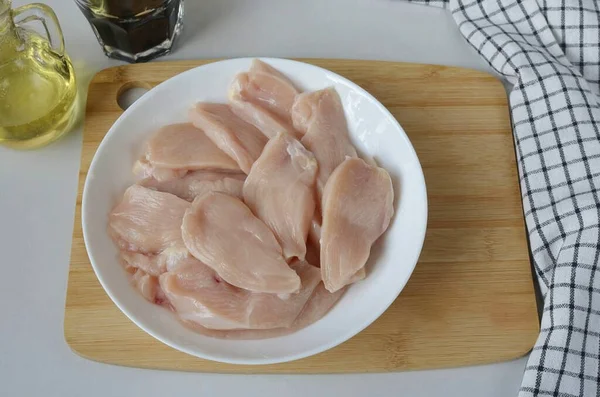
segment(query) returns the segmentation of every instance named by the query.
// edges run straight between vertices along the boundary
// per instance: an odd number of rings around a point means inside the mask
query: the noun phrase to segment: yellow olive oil
[[[31,149],[43,146],[57,139],[70,130],[74,121],[77,89],[72,65],[66,54],[60,55],[54,51],[49,42],[34,32],[22,30],[14,35],[10,34],[0,38],[0,144],[20,149]]]

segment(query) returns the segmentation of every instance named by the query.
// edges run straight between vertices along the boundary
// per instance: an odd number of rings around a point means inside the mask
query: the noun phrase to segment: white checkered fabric
[[[600,245],[600,112],[599,104],[600,84],[600,0],[409,0],[414,2],[448,8],[464,37],[496,71],[514,85],[510,94],[510,103],[524,208],[535,270],[545,300],[540,335],[528,361],[519,396],[554,396],[559,397],[600,396],[600,274],[599,267]]]

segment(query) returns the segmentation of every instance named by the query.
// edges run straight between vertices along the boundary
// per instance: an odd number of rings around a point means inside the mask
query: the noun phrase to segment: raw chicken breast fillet
[[[267,140],[261,131],[252,125],[246,122],[233,113],[229,105],[213,103],[198,103],[189,113],[190,119],[195,126],[202,129],[215,145],[237,162],[240,168],[247,174],[253,163],[260,155]]]
[[[333,87],[322,90],[300,94],[296,98],[292,110],[292,117],[295,128],[304,133],[301,142],[307,149],[313,153],[318,162],[319,168],[317,176],[317,191],[320,199],[325,185],[329,177],[336,167],[344,161],[346,157],[357,157],[357,153],[350,140],[344,112],[339,96]]]
[[[243,191],[244,200],[247,205],[257,217],[270,227],[282,248],[284,257],[288,259],[295,257],[303,260],[306,253],[306,240],[315,209],[315,199],[314,184],[318,166],[314,156],[303,147],[301,143],[287,134],[281,133],[269,141],[265,147],[262,154],[254,164],[244,184]]]
[[[275,137],[279,132],[286,132],[293,135],[297,134],[293,127],[290,113],[295,97],[299,92],[290,80],[278,71],[260,60],[254,60],[248,73],[241,73],[236,76],[230,87],[229,96],[232,108],[237,115],[259,129],[269,138]]]
[[[159,180],[167,180],[182,175],[189,170],[217,170],[236,171],[240,170],[236,162],[221,150],[208,138],[204,132],[190,123],[181,123],[166,126],[155,132],[146,144],[146,150],[142,159],[134,166],[134,172],[143,177],[151,176]]]
[[[159,291],[158,279],[155,277],[146,273],[142,269],[138,269],[130,276],[130,280],[133,285],[141,294],[145,299],[152,303],[157,303],[157,297],[159,294],[158,289]]]
[[[289,327],[283,327],[268,329],[242,329],[222,330],[208,329],[195,323],[186,323],[196,331],[204,335],[220,339],[243,340],[250,340],[263,339],[277,337],[291,334],[304,328],[316,322],[326,315],[344,293],[346,289],[341,289],[333,293],[326,290],[321,281],[316,287],[308,301],[294,321]]]
[[[344,287],[332,293],[327,290],[322,282],[317,285],[313,293],[313,294],[292,326],[293,328],[300,329],[314,323],[326,315],[335,304],[341,297],[345,291]]]
[[[389,225],[393,212],[393,189],[390,176],[384,169],[370,165],[358,158],[347,158],[331,175],[323,193],[323,223],[321,233],[321,250],[320,255],[322,276],[326,289],[333,292],[364,277],[364,266],[369,256],[372,244],[382,235]]]
[[[267,138],[271,138],[282,132],[291,134],[292,135],[297,135],[297,133],[291,125],[280,120],[263,108],[251,102],[242,101],[236,93],[232,92],[230,96],[230,102],[233,112],[243,120],[251,124],[260,130]]]
[[[255,292],[280,293],[293,293],[300,289],[300,278],[288,265],[282,255],[282,250],[271,230],[259,219],[254,216],[250,210],[241,200],[222,193],[211,192],[196,198],[183,218],[182,235],[185,245],[192,255],[216,271],[219,276],[232,285]]]
[[[159,181],[168,181],[183,177],[188,171],[185,169],[172,169],[159,167],[155,166],[148,161],[145,157],[143,157],[135,162],[132,171],[135,177],[139,180],[144,180],[150,178],[155,179]]]
[[[301,287],[298,293],[281,295],[264,293],[255,293],[232,286],[219,277],[215,271],[196,259],[185,260],[173,270],[160,276],[160,285],[172,306],[183,321],[214,330],[243,329],[266,329],[291,326],[320,282],[320,270],[306,263],[298,261],[292,264],[291,268],[297,272],[301,281]]]
[[[132,185],[126,190],[122,200],[109,215],[109,231],[112,237],[122,250],[131,251],[147,254],[157,254],[168,248],[173,248],[177,249],[183,246],[181,231],[182,220],[186,210],[190,207],[190,203],[171,194],[160,192],[137,185]]]
[[[241,87],[240,95],[243,100],[255,103],[267,109],[275,115],[286,121],[290,121],[290,114],[295,98],[300,92],[288,78],[280,72],[266,63],[259,60],[253,60],[250,70],[247,74],[248,82]]]
[[[126,269],[132,268],[136,269],[140,269],[149,274],[157,277],[171,268],[184,258],[185,258],[191,255],[180,241],[178,244],[172,247],[168,248],[157,254],[145,254],[137,252],[125,251],[121,251],[119,255],[121,261]]]
[[[159,181],[153,178],[147,178],[139,183],[140,185],[160,191],[170,193],[188,201],[192,201],[198,196],[211,191],[215,191],[224,193],[241,198],[242,196],[243,186],[246,175],[242,173],[231,173],[208,171],[204,171],[200,170],[191,172],[180,178],[167,181]]]

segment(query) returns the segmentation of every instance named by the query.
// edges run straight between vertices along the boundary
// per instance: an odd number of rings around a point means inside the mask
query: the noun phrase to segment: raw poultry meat
[[[134,269],[129,276],[129,280],[135,289],[137,289],[144,298],[151,303],[164,306],[169,308],[169,303],[162,289],[159,284],[159,278],[155,276],[146,273],[140,269]]]
[[[301,143],[286,133],[280,133],[268,142],[261,155],[252,167],[244,184],[243,191],[244,201],[256,216],[270,227],[281,246],[286,260],[295,257],[304,259],[306,252],[306,239],[315,208],[315,201],[314,182],[318,166],[314,156],[303,147]]]
[[[243,186],[246,175],[242,173],[231,173],[199,170],[188,173],[181,178],[165,181],[159,181],[154,178],[148,178],[138,183],[143,186],[163,192],[171,193],[187,201],[193,201],[195,197],[210,191],[215,191],[224,193],[241,198]]]
[[[243,120],[251,124],[260,130],[267,138],[271,138],[282,132],[288,133],[292,135],[298,135],[291,124],[282,121],[265,109],[251,102],[241,100],[235,91],[232,91],[230,95],[230,102],[233,112]],[[238,84],[236,80],[233,84]]]
[[[119,255],[121,261],[124,265],[126,269],[131,268],[136,269],[140,269],[153,276],[158,276],[175,266],[183,259],[190,255],[184,245],[179,242],[175,245],[165,249],[161,252],[157,254],[145,254],[137,252],[125,251],[121,251]]]
[[[260,130],[235,115],[230,106],[225,104],[209,103],[198,103],[189,113],[190,119],[195,126],[202,129],[215,145],[237,162],[240,168],[247,174],[255,160],[260,156],[267,139]]]
[[[279,132],[286,132],[295,136],[296,132],[293,127],[290,112],[296,95],[300,93],[288,78],[267,64],[259,60],[254,60],[249,71],[237,75],[230,86],[229,97],[232,108],[237,115],[259,129],[269,138],[275,137]]]
[[[138,180],[144,180],[150,178],[160,181],[168,181],[180,178],[186,174],[188,170],[182,169],[171,169],[167,168],[157,167],[153,165],[144,157],[143,157],[134,163],[132,171],[135,176]]]
[[[280,72],[266,63],[259,60],[254,60],[249,71],[240,75],[245,77],[237,90],[242,100],[254,103],[268,110],[284,122],[291,123],[290,114],[295,98],[300,92],[289,79]]]
[[[198,103],[189,112],[190,123],[167,125],[152,135],[134,169],[139,182],[126,190],[124,197],[109,215],[109,233],[119,248],[119,257],[133,286],[149,301],[175,311],[183,323],[202,334],[222,339],[261,339],[287,335],[310,325],[322,318],[340,298],[348,285],[365,277],[365,265],[373,244],[387,228],[393,213],[393,193],[390,176],[370,159],[360,160],[351,142],[341,100],[334,87],[302,94],[287,77],[264,62],[255,59],[249,71],[236,75],[229,89],[229,104]]]
[[[321,198],[323,189],[330,175],[336,167],[344,161],[346,157],[357,157],[357,153],[350,140],[344,112],[339,96],[334,88],[327,88],[319,91],[304,93],[297,96],[292,109],[292,117],[295,127],[304,134],[301,141],[306,148],[313,153],[318,162],[319,166],[317,177],[317,187],[318,197]]]
[[[271,230],[260,220],[254,216],[250,210],[241,200],[222,193],[211,192],[196,198],[185,215],[181,226],[184,243],[192,255],[216,271],[219,276],[232,285],[255,292],[280,293],[294,293],[300,289],[300,278],[288,265],[282,255],[282,250]]]
[[[295,128],[303,134],[301,141],[303,145],[315,155],[319,166],[316,183],[317,199],[317,207],[309,231],[308,240],[313,247],[320,251],[322,199],[323,189],[330,175],[336,167],[348,157],[357,157],[357,153],[350,140],[343,108],[338,94],[332,87],[322,90],[300,94],[296,98],[292,110],[292,117]]]
[[[184,214],[191,204],[169,193],[158,192],[138,185],[133,185],[126,190],[122,200],[109,215],[109,234],[121,249],[119,257],[125,268],[131,274],[130,281],[149,302],[160,304],[164,303],[164,296],[159,286],[157,277],[182,258],[189,255],[181,237],[181,225]]]
[[[153,276],[158,276],[167,270],[166,261],[161,255],[148,255],[135,252],[125,251],[121,251],[119,256],[126,269],[132,268],[141,270],[146,273]]]
[[[364,267],[370,253],[371,246],[387,228],[393,215],[393,190],[390,176],[384,169],[370,165],[358,158],[347,158],[331,175],[323,193],[323,222],[321,234],[321,270],[324,283],[327,290],[334,292],[348,284],[364,277]]]
[[[197,128],[191,123],[183,123],[169,125],[158,130],[147,143],[146,159],[155,166],[172,169],[181,169],[194,170],[201,169],[238,171],[240,169],[233,160],[217,147],[213,143],[202,130]]]
[[[332,293],[327,290],[322,282],[317,285],[313,293],[313,294],[292,326],[292,328],[299,329],[303,328],[317,321],[327,314],[334,304],[338,301],[345,291],[344,287]]]
[[[217,170],[236,171],[240,170],[236,162],[222,151],[208,138],[204,132],[190,123],[180,123],[165,126],[156,131],[147,142],[143,156],[135,166],[134,172],[143,177],[153,176],[156,180],[166,180],[175,178],[182,175],[191,170]]]
[[[158,292],[159,287],[157,278],[144,272],[143,270],[138,269],[130,276],[130,280],[133,285],[141,294],[145,299],[152,303],[156,303]]]
[[[160,192],[137,185],[132,185],[126,190],[122,200],[112,211],[109,216],[109,232],[118,245],[123,250],[149,254],[157,254],[168,248],[184,247],[181,235],[181,228],[182,220],[186,210],[190,207],[190,203],[171,194]]]
[[[290,334],[300,330],[316,322],[326,315],[345,292],[344,288],[332,293],[326,290],[321,281],[315,288],[310,298],[300,313],[289,327],[283,327],[267,329],[243,329],[221,330],[208,329],[195,323],[189,325],[199,333],[209,336],[221,339],[242,340],[249,340],[270,338],[282,336]]]
[[[198,260],[191,258],[184,261],[173,270],[160,276],[160,285],[168,299],[182,320],[210,329],[220,330],[237,329],[266,329],[290,326],[298,316],[320,282],[320,270],[306,263],[298,261],[291,264],[291,268],[297,272],[301,280],[301,287],[298,293],[282,295],[252,292],[232,286],[219,277],[215,271]]]

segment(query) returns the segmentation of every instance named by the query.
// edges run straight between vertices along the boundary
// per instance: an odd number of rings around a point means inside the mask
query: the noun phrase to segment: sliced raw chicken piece
[[[121,251],[120,258],[127,270],[129,268],[140,269],[149,274],[156,277],[167,271],[178,264],[183,259],[189,257],[189,253],[183,244],[179,244],[175,246],[168,248],[157,254],[144,254],[136,252]]]
[[[201,129],[196,128],[192,123],[180,123],[166,126],[158,130],[147,143],[146,159],[153,165],[164,168],[194,170],[202,169],[235,171],[239,170],[237,163],[216,146]]]
[[[293,324],[292,328],[300,329],[314,323],[324,317],[341,297],[345,291],[345,288],[340,289],[332,293],[326,289],[323,283],[319,283],[315,289],[312,296],[304,307],[302,311]]]
[[[180,123],[164,126],[154,133],[145,145],[145,151],[142,157],[134,166],[134,174],[143,177],[153,177],[158,180],[168,180],[183,176],[186,172],[196,170],[213,170],[236,171],[240,170],[236,162],[216,146],[206,135],[203,131],[197,128],[191,123]]]
[[[269,138],[275,137],[279,133],[284,132],[294,135],[298,135],[293,127],[290,113],[295,97],[299,92],[290,80],[274,68],[259,60],[254,60],[249,72],[238,74],[230,86],[229,97],[233,110],[238,116],[259,129]]]
[[[188,171],[184,169],[172,169],[157,167],[153,165],[146,159],[142,158],[135,162],[132,171],[135,176],[138,180],[143,180],[149,178],[154,179],[158,181],[168,181],[180,178],[184,176]]]
[[[290,123],[281,120],[269,112],[269,111],[254,103],[241,100],[237,92],[232,90],[230,93],[230,102],[233,112],[243,120],[251,124],[257,128],[268,138],[274,137],[279,133],[288,133],[291,135],[298,135],[298,134]]]
[[[185,323],[198,332],[205,335],[221,339],[244,340],[251,340],[271,338],[291,334],[316,322],[326,315],[340,298],[345,290],[344,288],[332,293],[326,290],[323,283],[319,283],[315,289],[312,295],[298,316],[289,327],[284,327],[268,329],[243,329],[221,330],[208,329],[197,324],[198,323]]]
[[[141,294],[145,299],[152,303],[156,303],[157,301],[158,289],[160,288],[158,284],[158,279],[155,277],[146,273],[142,269],[138,269],[131,275],[130,280],[134,286]]]
[[[126,190],[122,200],[109,215],[109,232],[117,244],[122,250],[150,254],[157,254],[168,248],[176,248],[183,247],[183,242],[181,236],[181,224],[185,211],[190,207],[190,203],[171,194],[160,192],[137,185],[133,185]]]
[[[248,73],[242,73],[243,78],[240,82],[240,87],[235,89],[239,94],[240,99],[250,102],[265,108],[284,122],[291,124],[290,114],[295,98],[300,92],[289,79],[276,69],[265,63],[259,60],[254,60]]]
[[[243,186],[246,175],[242,173],[226,173],[200,170],[191,172],[180,178],[167,181],[159,181],[153,178],[148,178],[140,182],[140,185],[160,191],[170,193],[189,201],[193,201],[195,197],[210,191],[215,191],[224,193],[241,198]]]
[[[233,111],[241,118],[261,130],[267,137],[272,138],[282,131],[294,135],[298,135],[293,126],[290,113],[295,97],[299,92],[286,77],[265,63],[255,60],[249,72],[237,74],[230,87],[229,96]]]
[[[219,276],[232,285],[255,292],[280,293],[293,293],[300,289],[300,278],[288,265],[282,255],[281,247],[270,229],[260,220],[254,216],[250,210],[241,200],[222,193],[211,192],[196,198],[185,215],[181,229],[185,245],[192,255],[216,271]]]
[[[158,276],[166,271],[166,262],[158,255],[147,255],[135,252],[121,251],[120,258],[126,269],[138,269],[152,276]]]
[[[183,321],[196,323],[208,328],[225,329],[244,327],[247,323],[246,311],[241,306],[241,295],[250,294],[223,281],[211,268],[194,258],[190,258],[180,263],[173,271],[161,275],[159,279],[160,285],[172,307]]]
[[[301,140],[302,144],[313,153],[317,160],[319,165],[317,180],[317,189],[320,199],[322,196],[322,192],[327,180],[336,167],[344,161],[346,157],[357,157],[357,153],[350,140],[344,112],[339,96],[333,87],[317,91],[297,95],[292,111],[292,117],[296,128],[305,133]]]
[[[393,189],[390,176],[384,169],[372,166],[358,158],[348,158],[330,176],[323,194],[323,222],[321,236],[321,251],[320,255],[322,276],[325,286],[329,291],[334,292],[348,284],[364,277],[364,267],[370,253],[371,246],[386,230],[393,215]]]
[[[286,260],[295,257],[304,259],[306,252],[306,240],[315,208],[314,182],[318,166],[314,156],[303,147],[301,143],[289,135],[281,133],[269,141],[265,147],[262,154],[252,167],[244,184],[243,191],[244,201],[256,216],[270,227],[281,246]]]
[[[195,259],[191,258],[182,262],[173,271],[160,275],[160,284],[172,306],[183,321],[211,329],[219,330],[238,329],[266,329],[280,327],[289,327],[298,316],[320,281],[320,270],[304,262],[295,262],[290,266],[299,274],[302,284],[299,292],[283,297],[275,294],[255,293],[232,286],[219,277],[214,270]]]
[[[252,125],[246,122],[233,113],[229,105],[213,103],[198,103],[189,113],[190,119],[195,126],[202,129],[215,145],[237,162],[240,168],[246,173],[248,173],[253,163],[260,155],[267,139],[262,132]]]

